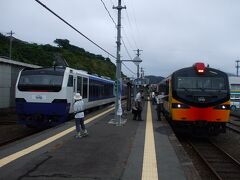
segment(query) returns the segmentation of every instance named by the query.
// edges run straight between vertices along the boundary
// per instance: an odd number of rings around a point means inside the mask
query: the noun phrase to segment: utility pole
[[[141,76],[142,80],[144,77],[144,71],[142,66],[141,68]]]
[[[117,88],[115,104],[115,119],[117,123],[117,125],[121,126],[121,117],[122,113],[121,100],[121,82],[122,84],[121,75],[121,61],[120,57],[121,43],[121,11],[122,9],[126,9],[126,6],[123,7],[121,4],[121,0],[118,0],[118,6],[114,6],[113,9],[117,9],[118,11],[118,15],[117,32],[117,42],[116,40],[117,48],[117,52],[116,69],[116,80]]]
[[[138,58],[140,55],[140,51],[144,51],[142,50],[138,49],[133,51],[137,51],[137,54],[136,54]],[[139,63],[137,66],[137,79],[139,79]]]
[[[240,60],[236,60],[237,66],[236,64],[237,72],[237,77],[238,75],[238,71],[240,66],[239,65]]]
[[[9,58],[11,61],[12,49],[12,44],[13,36],[11,35],[15,34],[15,33],[11,31],[12,32],[10,32],[6,34],[10,35],[10,45],[9,54]]]

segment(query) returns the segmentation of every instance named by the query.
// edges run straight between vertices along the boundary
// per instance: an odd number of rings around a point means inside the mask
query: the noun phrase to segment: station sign
[[[114,95],[116,96],[118,93],[120,97],[121,95],[122,89],[122,85],[120,84],[122,84],[120,80],[115,80],[114,85]]]

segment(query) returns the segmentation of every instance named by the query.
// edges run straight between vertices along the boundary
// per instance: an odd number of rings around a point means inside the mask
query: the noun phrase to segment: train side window
[[[89,90],[89,97],[93,98],[94,99],[97,97],[99,97],[99,82],[95,80],[91,79],[88,81],[90,81]]]
[[[83,93],[82,97],[85,98],[87,98],[88,86],[88,79],[87,78],[83,78]]]
[[[81,94],[82,94],[82,77],[78,76],[77,79],[77,92]]]
[[[69,75],[68,84],[67,86],[69,87],[73,87],[73,75]]]
[[[73,90],[75,93],[76,91],[76,79],[74,77]]]

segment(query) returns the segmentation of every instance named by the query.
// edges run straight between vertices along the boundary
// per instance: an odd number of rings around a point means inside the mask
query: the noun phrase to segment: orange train
[[[159,91],[165,93],[164,102],[164,115],[170,122],[177,133],[181,132],[194,134],[197,135],[216,135],[220,133],[224,133],[226,130],[226,124],[229,120],[230,108],[230,94],[228,78],[227,74],[219,70],[204,66],[204,63],[196,63],[191,67],[184,68],[176,71],[171,75],[162,81],[159,85]]]

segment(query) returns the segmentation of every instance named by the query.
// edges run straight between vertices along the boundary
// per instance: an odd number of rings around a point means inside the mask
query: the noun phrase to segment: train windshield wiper
[[[206,91],[211,92],[227,92],[227,90],[223,89],[205,89]]]
[[[178,88],[178,90],[183,91],[184,90],[186,92],[190,92],[190,89],[189,88],[181,87],[182,88]]]
[[[195,89],[203,91],[207,90],[201,87],[199,87]]]

